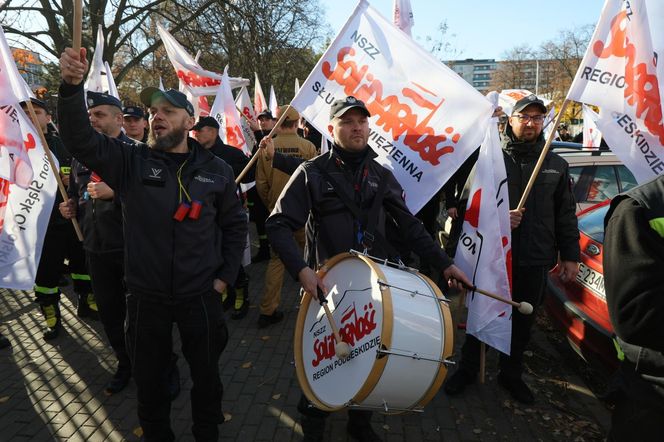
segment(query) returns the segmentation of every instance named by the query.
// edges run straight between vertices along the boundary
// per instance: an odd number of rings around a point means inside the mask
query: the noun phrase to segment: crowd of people
[[[57,93],[57,131],[46,103],[32,98],[39,125],[60,165],[59,173],[68,190],[68,200],[56,200],[47,230],[34,292],[44,319],[44,340],[57,340],[62,327],[59,303],[63,274],[69,273],[76,294],[78,317],[100,321],[117,359],[117,370],[104,388],[108,395],[120,393],[133,377],[137,388],[137,411],[145,440],[175,440],[170,424],[170,402],[179,394],[180,380],[170,333],[176,323],[191,376],[192,432],[196,440],[217,440],[223,417],[221,410],[223,387],[219,374],[219,359],[229,339],[224,310],[236,321],[246,317],[249,306],[249,275],[243,261],[249,221],[255,223],[260,246],[252,262],[268,261],[257,328],[271,327],[285,318],[279,307],[284,273],[298,280],[305,292],[315,297],[324,284],[316,272],[329,258],[351,249],[370,250],[372,256],[400,260],[416,254],[423,269],[444,288],[462,290],[474,284],[453,262],[477,155],[473,155],[419,214],[413,216],[404,203],[403,190],[391,172],[376,161],[376,155],[368,145],[370,112],[363,102],[351,96],[332,102],[328,130],[333,142],[330,152],[319,155],[320,136],[289,106],[280,107],[275,117],[268,110],[258,115],[255,131],[257,162],[241,182],[254,185],[246,192],[234,181],[250,161],[239,149],[221,142],[219,122],[210,116],[196,119],[192,105],[180,91],[145,88],[140,95],[141,103],[126,105],[110,94],[84,91],[83,82],[88,66],[86,51],[67,48],[60,60],[62,83]],[[579,267],[579,234],[566,162],[553,152],[545,156],[543,169],[522,209],[516,208],[544,145],[543,124],[548,108],[533,94],[516,102],[511,114],[500,117],[503,154],[508,180],[512,249],[513,299],[538,306],[542,300],[547,272],[558,262],[564,280],[574,280]],[[531,334],[533,317],[513,309],[511,355],[501,355],[498,382],[518,401],[530,405],[536,399],[523,378],[523,354]],[[459,366],[443,387],[448,395],[458,395],[478,377],[480,341],[467,334]],[[322,440],[327,412],[315,408],[303,394],[298,406],[305,441]],[[355,440],[380,441],[371,424],[371,411],[351,410],[346,430]],[[436,241],[436,220],[442,196],[454,226],[446,250]],[[635,345],[650,330],[631,316],[625,318],[626,348],[633,335]],[[646,339],[642,342],[661,358],[661,340]],[[615,209],[617,213],[640,211],[640,205],[623,203]],[[76,219],[82,227],[83,242],[78,241],[70,219]],[[624,406],[621,431],[627,431],[630,408]],[[661,231],[653,227],[660,237],[637,239],[639,243],[661,241]],[[274,137],[268,135],[280,116],[282,121]],[[625,312],[614,308],[611,316],[621,320]],[[619,243],[615,254],[623,253],[628,244]],[[613,289],[607,273],[607,299]],[[0,335],[0,348],[10,343]],[[654,210],[661,217],[661,203]],[[639,229],[631,224],[623,229]]]

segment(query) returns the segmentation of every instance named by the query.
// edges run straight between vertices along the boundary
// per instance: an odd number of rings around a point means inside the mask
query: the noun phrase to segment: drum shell
[[[295,350],[298,379],[306,395],[318,408],[329,411],[337,410],[349,405],[372,409],[377,408],[389,413],[421,408],[433,397],[442,384],[446,373],[445,365],[440,361],[448,357],[452,350],[452,330],[449,309],[439,289],[426,277],[416,272],[398,269],[376,262],[362,255],[341,254],[331,259],[319,273],[328,289],[338,286],[343,288],[371,285],[371,297],[366,299],[379,301],[381,306],[374,306],[381,319],[379,332],[380,348],[388,352],[395,352],[407,355],[384,354],[378,356],[374,347],[365,342],[364,347],[371,347],[371,361],[363,354],[364,363],[349,359],[344,362],[335,357],[334,364],[355,364],[359,370],[349,370],[322,392],[311,379],[311,368],[305,374],[303,354],[303,339],[306,317],[315,311],[319,322],[326,321],[322,314],[322,308],[307,296],[303,297],[295,333]],[[331,310],[340,302],[341,295],[339,291],[328,296]],[[355,279],[366,279],[366,283],[341,281],[346,273],[353,273]],[[340,320],[341,314],[335,311],[335,322],[344,330]],[[358,371],[367,377],[358,380]],[[365,301],[363,310],[368,318]],[[355,354],[359,349],[357,345],[353,347]],[[311,315],[307,326],[312,323]],[[346,391],[349,384],[352,391]]]

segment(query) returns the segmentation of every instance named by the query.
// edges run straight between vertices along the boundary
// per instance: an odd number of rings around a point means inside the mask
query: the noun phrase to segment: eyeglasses
[[[526,124],[531,121],[535,124],[542,124],[545,118],[545,115],[538,115],[530,116],[532,115],[515,114],[517,115],[513,115],[519,122],[520,123],[526,123]]]

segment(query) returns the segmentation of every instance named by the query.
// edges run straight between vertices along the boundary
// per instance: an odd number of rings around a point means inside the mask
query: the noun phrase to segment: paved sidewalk
[[[139,441],[140,430],[135,412],[136,395],[133,383],[124,391],[109,398],[102,388],[115,370],[114,356],[105,343],[101,324],[76,318],[70,290],[62,299],[64,334],[49,344],[42,340],[41,315],[29,292],[1,290],[0,295],[0,331],[12,341],[12,349],[0,349],[0,441],[90,440]],[[517,404],[495,383],[497,355],[491,351],[487,358],[487,383],[471,385],[461,397],[449,398],[441,390],[423,413],[393,416],[374,415],[373,424],[385,441],[401,441],[586,440],[602,440],[608,427],[609,413],[575,374],[561,362],[562,358],[548,342],[542,332],[537,331],[527,357],[527,381],[536,390],[536,403],[528,408]],[[298,308],[298,286],[287,276],[282,305],[286,316],[283,322],[261,330],[257,328],[258,309],[252,306],[247,317],[239,321],[228,320],[230,341],[221,359],[221,372],[225,391],[223,406],[228,422],[221,426],[222,441],[299,441],[302,437],[296,405],[301,393],[296,379],[293,361],[293,334]],[[172,403],[172,423],[178,440],[191,441],[189,392],[191,383],[185,361],[180,357],[179,364],[183,382],[182,394]],[[326,441],[346,441],[346,412],[337,412],[327,420]],[[256,303],[260,296],[266,263],[249,266],[251,300]],[[455,346],[458,352],[463,336],[456,331]],[[555,365],[554,377],[540,367]],[[180,353],[178,335],[174,330],[176,352]]]

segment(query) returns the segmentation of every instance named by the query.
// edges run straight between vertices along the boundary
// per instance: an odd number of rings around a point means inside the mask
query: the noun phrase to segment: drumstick
[[[327,318],[333,331],[336,343],[335,346],[335,352],[336,356],[340,359],[346,358],[350,353],[350,347],[347,343],[343,342],[341,338],[337,327],[327,303],[325,295],[320,287],[317,287],[317,291],[319,303],[323,306]]]
[[[511,305],[517,308],[520,313],[527,315],[531,314],[533,311],[533,307],[530,303],[524,302],[517,302],[486,291],[478,288],[475,286],[469,286],[464,284],[467,288],[471,290],[500,301]]]

